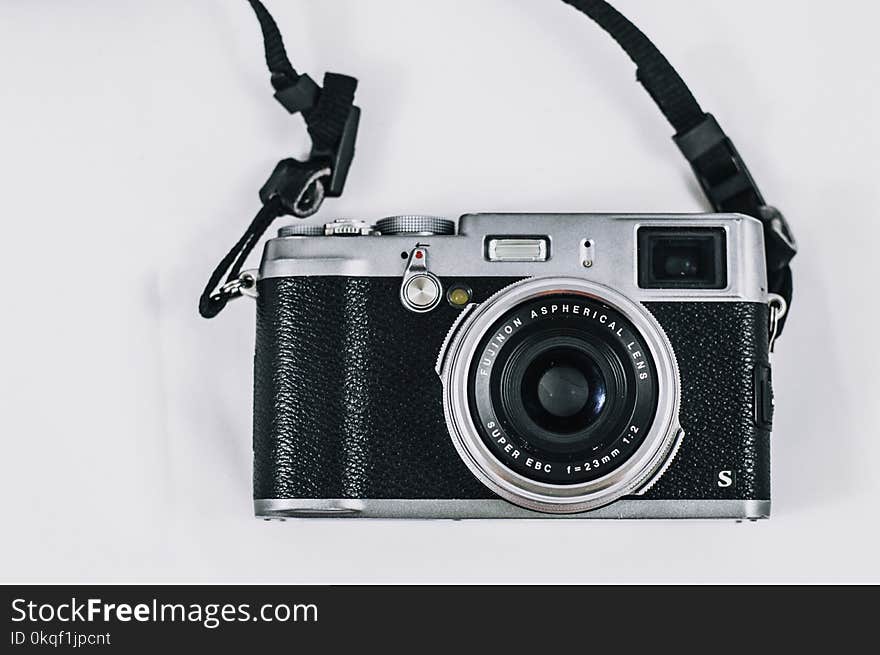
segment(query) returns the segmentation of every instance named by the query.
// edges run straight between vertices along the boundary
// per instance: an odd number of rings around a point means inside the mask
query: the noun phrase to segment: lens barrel
[[[682,434],[678,425],[679,379],[673,351],[660,326],[647,310],[613,290],[576,278],[538,278],[517,282],[462,317],[451,333],[440,360],[447,423],[455,446],[465,463],[483,483],[501,496],[524,507],[549,512],[578,512],[598,507],[639,489],[663,470]]]

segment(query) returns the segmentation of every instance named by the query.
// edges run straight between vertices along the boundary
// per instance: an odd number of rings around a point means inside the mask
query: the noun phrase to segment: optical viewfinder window
[[[724,289],[727,285],[726,234],[724,228],[708,228],[653,227],[639,229],[638,236],[639,286],[643,288],[656,289]]]

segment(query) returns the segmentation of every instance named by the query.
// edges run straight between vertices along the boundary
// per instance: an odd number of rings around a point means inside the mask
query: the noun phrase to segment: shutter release
[[[427,269],[427,246],[419,245],[411,252],[403,278],[400,293],[401,303],[409,310],[420,313],[431,311],[440,303],[443,292],[440,280]]]

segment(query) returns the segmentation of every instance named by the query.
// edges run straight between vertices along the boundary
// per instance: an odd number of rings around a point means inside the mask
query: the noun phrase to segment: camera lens
[[[580,296],[542,297],[515,307],[490,327],[478,349],[470,381],[471,406],[475,424],[483,427],[483,439],[490,448],[499,449],[516,471],[532,479],[574,483],[598,477],[626,461],[638,444],[656,409],[656,389],[652,383],[652,361],[636,328],[622,315],[601,303]]]
[[[662,330],[648,310],[614,290],[579,278],[535,278],[519,281],[479,305],[454,328],[440,358],[439,371],[443,382],[446,419],[454,445],[466,466],[497,495],[529,509],[562,513],[590,510],[640,489],[668,459],[681,433],[677,426],[678,380],[674,356]]]

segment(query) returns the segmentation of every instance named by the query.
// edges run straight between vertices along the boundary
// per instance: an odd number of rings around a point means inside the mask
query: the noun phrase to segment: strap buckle
[[[783,214],[777,207],[763,204],[760,208],[760,218],[765,226],[765,237],[769,242],[766,247],[773,249],[782,265],[786,265],[797,253],[798,249],[796,241],[786,219]]]
[[[686,132],[676,135],[674,140],[683,154],[690,164],[705,194],[716,211],[726,211],[751,213],[756,208],[766,204],[748,168],[732,142],[712,115],[707,113],[700,123]]]
[[[318,143],[313,147],[310,158],[314,160],[328,160],[331,172],[325,191],[327,197],[335,198],[342,195],[346,180],[354,157],[361,112],[359,107],[351,105],[338,141],[334,147],[322,148]]]
[[[272,73],[270,82],[275,90],[274,98],[291,114],[307,112],[316,105],[320,88],[308,74],[302,74],[294,80],[286,73]]]
[[[323,90],[307,73],[292,79],[288,74],[274,73],[271,79],[277,101],[291,114],[301,113],[306,121],[313,144],[307,164],[319,163],[329,169],[324,181],[312,184],[307,203],[286,203],[296,211],[291,211],[296,217],[306,217],[316,212],[325,197],[341,197],[353,159],[360,119],[360,108],[352,103],[358,81],[348,76],[331,73],[325,74]],[[277,168],[273,178],[281,172]]]

